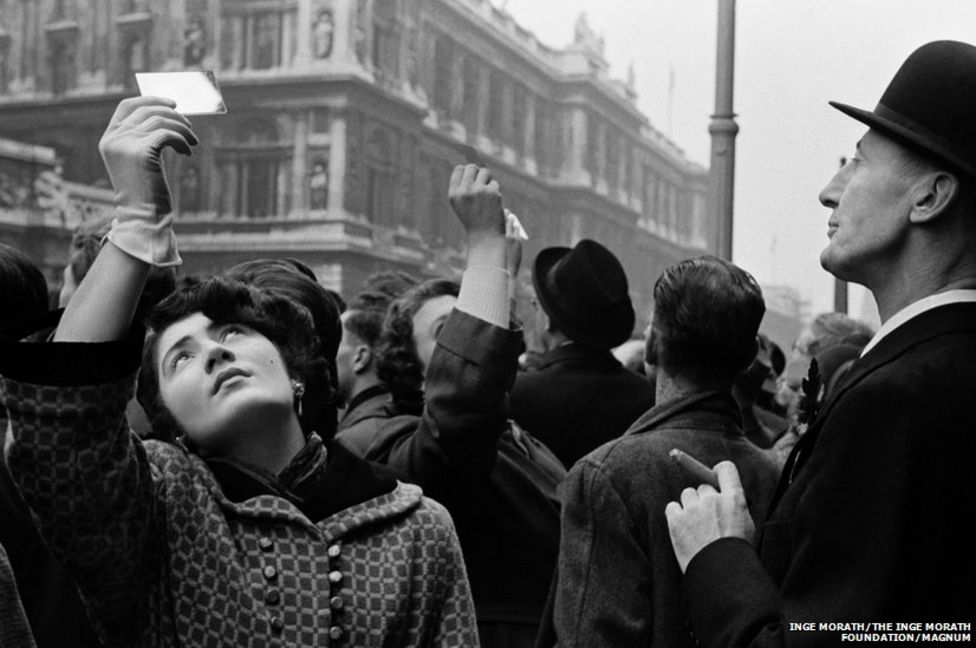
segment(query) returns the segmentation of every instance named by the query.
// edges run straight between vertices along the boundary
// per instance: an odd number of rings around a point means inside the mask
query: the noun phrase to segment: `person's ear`
[[[360,374],[369,369],[373,359],[373,353],[371,348],[366,345],[358,345],[351,360],[351,367],[354,373]]]
[[[916,184],[912,191],[909,219],[911,223],[918,224],[931,223],[947,211],[950,206],[958,196],[960,189],[959,179],[953,174],[941,170],[924,175]]]

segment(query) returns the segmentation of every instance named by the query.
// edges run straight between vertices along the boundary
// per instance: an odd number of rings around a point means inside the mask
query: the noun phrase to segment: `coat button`
[[[265,600],[267,604],[272,605],[277,605],[280,600],[280,596],[279,592],[275,589],[269,589],[265,595]]]
[[[342,579],[342,573],[337,570],[329,573],[328,577],[330,581],[334,584],[339,583]]]
[[[272,630],[276,633],[280,633],[284,628],[284,623],[282,619],[277,616],[271,617],[270,623]]]
[[[270,551],[273,547],[273,539],[266,537],[261,537],[258,541],[259,548],[263,551]]]
[[[329,630],[329,635],[331,639],[336,640],[342,637],[343,633],[343,629],[339,626],[332,626]]]
[[[268,565],[263,568],[263,576],[268,580],[274,580],[277,576],[277,572],[274,566]]]
[[[343,599],[339,596],[333,596],[330,600],[330,607],[335,610],[338,610],[342,608],[344,604]]]
[[[336,545],[331,545],[328,549],[327,553],[330,558],[335,558],[340,555],[341,549],[339,545],[335,544]]]

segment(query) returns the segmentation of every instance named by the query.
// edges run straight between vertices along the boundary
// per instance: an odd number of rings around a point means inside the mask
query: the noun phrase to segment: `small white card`
[[[528,236],[517,215],[506,208],[503,208],[506,218],[506,236],[513,237],[521,241],[528,241]]]
[[[224,114],[227,110],[212,70],[197,71],[135,73],[136,81],[142,96],[156,96],[171,99],[176,102],[175,111],[187,115]]]

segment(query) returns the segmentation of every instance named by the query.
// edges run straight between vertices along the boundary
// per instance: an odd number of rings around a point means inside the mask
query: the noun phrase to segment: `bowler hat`
[[[543,249],[536,258],[533,279],[538,301],[555,326],[575,342],[591,347],[609,349],[620,344],[629,338],[635,323],[635,316],[629,295],[626,275],[618,259],[607,249],[595,241],[583,239],[574,248],[554,247]]]
[[[834,102],[829,104],[886,136],[945,163],[954,169],[976,178],[976,47],[958,41],[935,41],[922,46],[908,57],[891,81],[873,112]]]

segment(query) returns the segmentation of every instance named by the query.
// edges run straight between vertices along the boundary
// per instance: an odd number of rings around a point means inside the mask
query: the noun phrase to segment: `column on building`
[[[489,87],[490,69],[484,65],[476,65],[474,69],[477,77],[476,85],[477,89],[476,112],[477,112],[476,123],[476,137],[480,147],[484,147],[488,144],[487,129],[488,107],[490,98],[489,95],[490,91]]]
[[[233,163],[228,163],[222,167],[218,167],[219,181],[216,185],[215,189],[218,193],[218,216],[224,217],[237,218],[242,216],[240,209],[241,206],[237,204],[237,198],[239,191],[238,165]]]
[[[297,111],[294,117],[293,156],[291,174],[291,212],[290,216],[303,218],[308,216],[308,204],[306,187],[308,186],[307,154],[308,146],[309,116],[308,111]]]
[[[342,62],[351,62],[356,59],[352,49],[355,17],[355,4],[360,0],[333,0],[332,6],[334,13],[334,30],[332,56],[335,60]]]
[[[587,137],[587,113],[582,107],[572,106],[564,114],[564,118],[569,118],[571,141],[567,157],[568,165],[567,173],[569,181],[575,184],[589,184],[590,179],[585,168],[584,158],[588,146]]]
[[[536,121],[537,99],[534,93],[527,89],[526,98],[526,106],[523,147],[524,157],[528,162],[530,172],[534,175],[537,173],[538,167],[535,149],[536,136],[535,135]]]
[[[308,66],[312,59],[311,44],[311,33],[314,20],[312,2],[306,1],[304,2],[299,2],[297,6],[296,25],[297,32],[294,36],[295,44],[295,60],[291,63],[297,67],[303,67]],[[297,207],[299,203],[292,203]]]
[[[346,153],[347,149],[346,138],[346,130],[347,124],[345,115],[333,113],[330,118],[329,175],[328,192],[328,212],[330,218],[338,218],[343,212],[345,208],[346,168]]]

